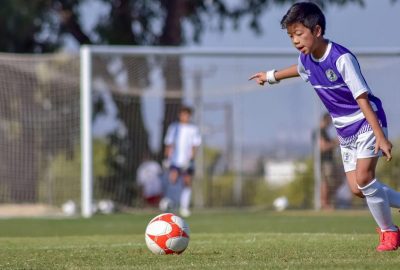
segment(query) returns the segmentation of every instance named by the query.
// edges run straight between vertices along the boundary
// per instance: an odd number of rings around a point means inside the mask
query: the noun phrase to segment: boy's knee
[[[356,189],[352,190],[354,189],[351,190],[354,195],[360,198],[365,198],[365,197],[359,189],[355,190]]]
[[[358,186],[363,187],[367,185],[374,179],[374,175],[373,174],[368,172],[363,172],[365,173],[357,173],[357,182]]]

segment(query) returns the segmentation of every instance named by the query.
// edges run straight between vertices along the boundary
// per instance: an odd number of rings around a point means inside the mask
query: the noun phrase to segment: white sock
[[[382,231],[397,231],[397,227],[393,224],[392,219],[390,207],[388,198],[382,184],[376,179],[373,179],[369,184],[363,187],[357,186],[362,192],[366,199],[368,207],[376,222]]]
[[[398,192],[387,186],[383,184],[382,185],[384,190],[387,196],[389,203],[390,206],[396,208],[400,208],[400,192]]]
[[[181,194],[180,203],[180,207],[184,209],[189,209],[191,197],[191,193],[192,191],[191,187],[184,187]]]

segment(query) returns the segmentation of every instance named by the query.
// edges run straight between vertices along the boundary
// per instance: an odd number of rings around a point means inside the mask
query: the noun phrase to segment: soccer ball
[[[283,196],[276,198],[273,203],[273,205],[276,211],[283,211],[288,207],[289,203],[287,197]]]
[[[157,216],[151,220],[147,226],[146,230],[145,235],[146,244],[150,251],[157,255],[174,254],[180,254],[187,248],[189,241],[189,227],[185,221],[181,218],[171,213],[165,213]]]
[[[110,214],[114,212],[115,210],[115,205],[113,201],[109,200],[100,200],[97,205],[98,210],[102,213],[105,214]]]
[[[62,205],[62,210],[64,214],[68,216],[72,216],[76,214],[77,212],[77,206],[75,202],[71,200],[69,200]]]

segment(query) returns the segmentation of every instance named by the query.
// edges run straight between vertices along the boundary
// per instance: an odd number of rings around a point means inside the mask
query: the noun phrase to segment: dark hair
[[[297,23],[302,23],[306,27],[312,31],[313,31],[318,24],[321,28],[322,34],[323,36],[325,33],[326,22],[325,17],[320,8],[316,4],[309,2],[301,2],[292,5],[287,12],[283,17],[281,21],[281,25],[282,29],[287,29],[288,26]]]
[[[185,112],[191,115],[193,113],[193,109],[191,107],[184,105],[182,105],[179,110],[179,113],[184,112]]]

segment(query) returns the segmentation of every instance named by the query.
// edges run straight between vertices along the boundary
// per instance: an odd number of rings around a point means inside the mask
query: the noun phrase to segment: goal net
[[[97,177],[93,184],[93,197],[107,197],[124,205],[142,206],[135,180],[137,167],[146,156],[161,163],[163,150],[163,139],[167,126],[176,119],[178,106],[185,103],[195,109],[194,121],[200,128],[204,140],[196,159],[197,167],[193,205],[198,206],[250,206],[255,205],[272,208],[275,202],[287,201],[290,208],[321,208],[321,191],[325,172],[320,161],[318,138],[319,123],[324,110],[310,86],[297,79],[285,81],[272,87],[260,87],[247,80],[250,75],[261,70],[284,67],[296,62],[297,54],[293,49],[251,50],[217,50],[209,49],[99,46],[85,48],[89,67],[86,79],[92,83],[88,87],[95,103],[93,115],[94,123],[91,137],[98,138],[107,148],[106,158],[112,157],[112,167],[102,177]],[[389,120],[391,138],[396,144],[400,135],[400,126],[396,118],[399,112],[397,104],[400,98],[395,74],[399,71],[400,58],[398,50],[360,50],[356,51],[367,79],[374,92],[383,100]],[[335,165],[331,172],[334,183],[329,184],[329,199],[333,208],[363,207],[363,202],[352,197],[346,184],[338,148],[334,152]],[[386,182],[397,178],[394,168],[379,168]],[[335,132],[331,130],[331,136],[335,137]]]
[[[50,206],[60,205],[67,200],[78,200],[80,196],[80,173],[78,169],[80,156],[79,148],[80,128],[79,56],[63,55],[64,54],[39,56],[8,54],[0,54],[0,198],[1,206],[12,204],[40,204]],[[77,160],[76,167],[70,167],[66,165],[73,160]]]
[[[297,53],[292,49],[251,50],[239,49],[220,50],[213,49],[100,46],[82,47],[81,56],[60,54],[39,56],[7,54],[0,55],[0,160],[0,203],[5,204],[23,203],[45,205],[58,210],[65,202],[73,202],[87,218],[97,211],[98,203],[107,200],[122,209],[147,207],[136,180],[137,167],[145,160],[151,159],[161,164],[163,157],[163,138],[169,124],[177,120],[177,113],[182,103],[194,108],[193,122],[200,127],[203,142],[197,154],[193,196],[193,206],[200,207],[254,206],[277,210],[287,207],[294,209],[320,208],[324,173],[321,168],[318,140],[319,122],[324,110],[311,87],[299,79],[286,80],[277,85],[261,87],[246,79],[257,71],[283,67],[296,63]],[[378,173],[382,180],[397,188],[395,180],[400,177],[397,158],[400,141],[399,105],[400,93],[396,75],[400,72],[400,50],[354,50],[361,64],[364,75],[374,93],[382,99],[388,117],[390,138],[394,144],[394,161],[388,164],[379,164]],[[335,152],[336,165],[332,172],[334,182],[329,188],[329,199],[334,208],[363,207],[363,202],[352,197],[346,186],[338,148]],[[331,136],[335,136],[334,130],[330,130]]]

